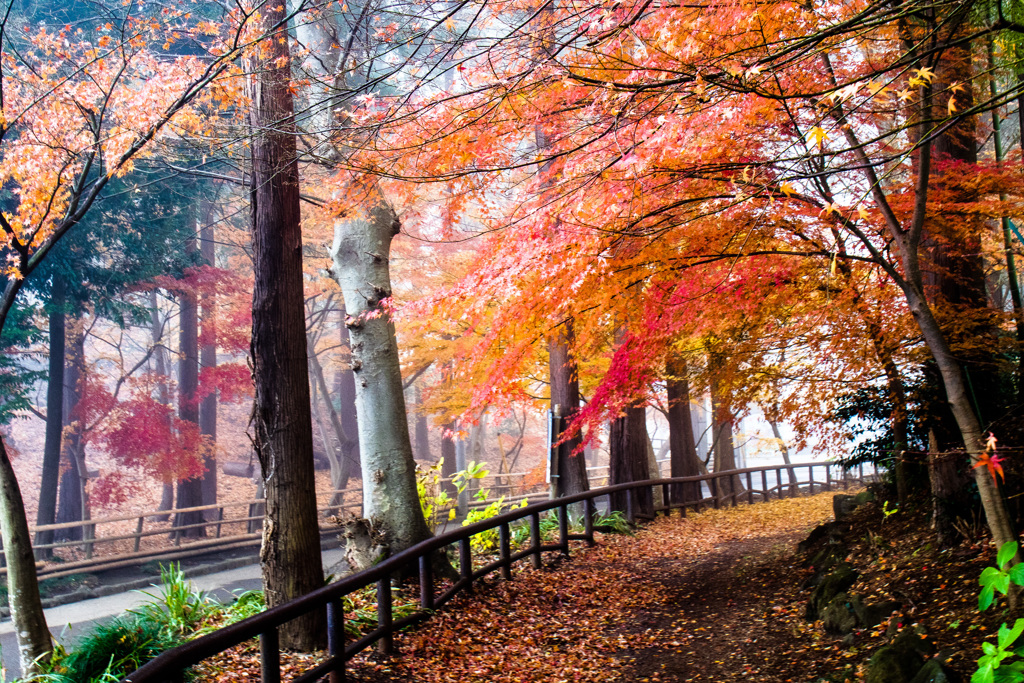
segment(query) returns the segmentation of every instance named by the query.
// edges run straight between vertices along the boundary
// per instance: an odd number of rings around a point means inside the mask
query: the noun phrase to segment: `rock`
[[[843,635],[851,633],[857,625],[858,620],[849,596],[844,592],[837,595],[826,605],[821,614],[824,623],[824,627],[827,632],[838,635]]]
[[[916,629],[904,629],[887,645],[879,649],[869,660],[865,679],[866,683],[911,683],[924,666],[926,657],[931,655],[931,646]]]
[[[891,600],[876,604],[865,605],[859,596],[855,596],[851,602],[861,628],[872,628],[881,623],[895,611],[901,609],[901,603]]]
[[[835,567],[830,573],[823,577],[820,583],[813,591],[807,604],[806,616],[808,620],[813,621],[819,618],[823,610],[837,595],[846,591],[854,584],[859,576],[850,564],[843,562]]]
[[[875,496],[873,492],[869,490],[865,490],[855,495],[854,498],[856,505],[859,506],[864,504],[875,500]]]
[[[820,541],[828,535],[830,523],[824,523],[813,529],[805,540],[798,543],[797,550],[801,553],[806,553]]]
[[[910,683],[962,683],[962,678],[955,672],[951,670],[947,670],[938,659],[930,659],[915,676]]]
[[[844,521],[858,506],[855,496],[843,494],[838,494],[833,497],[833,510],[835,521],[840,522]]]

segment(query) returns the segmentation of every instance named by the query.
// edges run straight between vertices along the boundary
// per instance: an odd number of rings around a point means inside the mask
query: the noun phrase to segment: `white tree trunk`
[[[351,341],[352,365],[356,380],[356,398],[363,484],[364,516],[373,537],[385,553],[394,554],[430,536],[418,499],[415,478],[415,466],[409,433],[394,326],[384,305],[391,295],[389,264],[390,244],[400,227],[394,211],[376,194],[362,206],[371,207],[366,211],[355,211],[336,222],[332,250],[333,274],[343,292]]]

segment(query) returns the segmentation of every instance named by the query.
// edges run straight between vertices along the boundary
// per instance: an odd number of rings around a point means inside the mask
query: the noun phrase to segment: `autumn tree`
[[[6,268],[0,300],[0,333],[6,328],[26,279],[43,263],[53,248],[86,216],[111,179],[129,171],[135,157],[172,121],[177,121],[201,90],[224,72],[230,63],[220,56],[205,61],[192,56],[160,61],[145,48],[154,41],[166,42],[165,25],[128,14],[115,15],[93,43],[70,27],[52,30],[45,26],[27,31],[27,42],[12,50],[11,37],[15,19],[10,3],[1,14],[0,37],[2,41],[3,79],[0,83],[0,140],[5,161],[0,176],[0,185],[17,198],[16,207],[5,207],[0,224],[3,231]],[[8,563],[8,586],[23,672],[35,672],[35,662],[50,649],[50,638],[42,611],[23,501],[6,448],[0,438],[0,487],[3,491],[0,522]],[[179,24],[179,35],[191,34],[187,25]],[[172,11],[175,20],[184,19]]]
[[[257,51],[247,57],[251,159],[251,202],[254,281],[251,354],[256,395],[252,424],[255,448],[260,463],[266,498],[261,559],[265,595],[269,606],[281,604],[324,585],[316,505],[310,398],[303,298],[302,242],[298,166],[286,31],[288,16],[283,5],[264,4],[258,10],[259,31],[269,36]],[[279,628],[281,647],[309,651],[325,644],[325,613],[316,611]]]

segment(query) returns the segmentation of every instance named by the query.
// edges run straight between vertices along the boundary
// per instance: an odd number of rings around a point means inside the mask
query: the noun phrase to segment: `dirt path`
[[[398,636],[399,656],[379,662],[363,656],[351,663],[349,680],[376,683],[396,681],[638,681],[728,681],[756,676],[759,681],[787,681],[804,668],[794,645],[794,620],[777,618],[793,608],[802,569],[793,557],[795,545],[810,529],[831,515],[831,494],[817,496],[655,521],[634,537],[605,536],[597,548],[578,553],[555,568],[520,571],[513,582],[492,582],[474,595],[459,599],[416,631]]]

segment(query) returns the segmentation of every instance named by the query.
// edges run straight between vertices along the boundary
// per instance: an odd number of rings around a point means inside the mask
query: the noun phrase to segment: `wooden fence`
[[[626,517],[632,520],[641,500],[653,500],[654,490],[660,487],[665,503],[653,511],[668,514],[675,508],[685,515],[688,508],[756,502],[842,487],[866,481],[862,465],[856,474],[845,472],[833,478],[834,463],[805,463],[744,469],[695,477],[649,480],[599,488],[579,494],[536,503],[436,536],[400,553],[367,570],[349,576],[299,598],[169,650],[126,677],[121,683],[185,683],[187,668],[256,636],[260,639],[261,683],[281,683],[278,627],[311,612],[326,609],[328,624],[328,659],[292,679],[292,683],[310,683],[323,680],[340,683],[345,679],[345,663],[359,652],[375,644],[382,655],[394,654],[393,634],[404,627],[428,619],[433,612],[486,575],[499,570],[505,580],[513,579],[511,568],[517,562],[529,558],[534,567],[542,566],[542,552],[553,551],[569,556],[571,540],[594,545],[594,521],[600,498],[624,497]],[[377,628],[353,642],[346,643],[344,624],[343,597],[375,583],[377,591]],[[392,576],[419,574],[420,611],[396,620],[392,611]],[[454,545],[460,577],[451,586],[441,586],[440,595],[432,573],[432,556]],[[479,558],[486,564],[474,568],[471,537],[496,530],[499,538],[497,556]],[[551,512],[557,515],[558,526],[557,543],[545,543],[541,530],[541,514]],[[514,551],[511,545],[512,524],[528,525],[529,546]],[[583,533],[570,533],[569,506],[583,505]],[[689,500],[674,498],[682,491],[695,489],[699,484],[701,497]],[[783,469],[794,474],[794,481],[782,482]],[[755,474],[760,475],[762,487],[754,490]],[[775,485],[768,485],[768,473],[774,473]],[[825,471],[815,480],[815,469]],[[712,495],[704,495],[705,482]],[[746,480],[746,489],[735,485]]]

